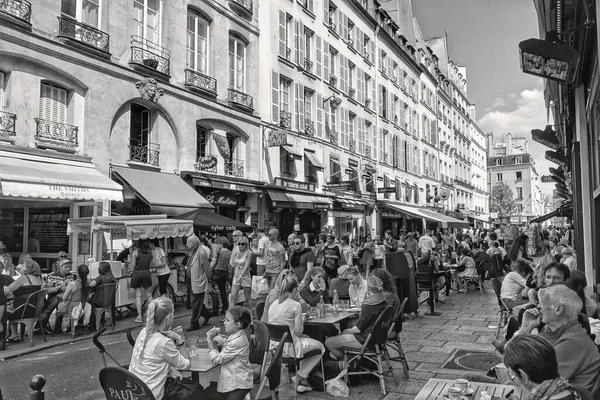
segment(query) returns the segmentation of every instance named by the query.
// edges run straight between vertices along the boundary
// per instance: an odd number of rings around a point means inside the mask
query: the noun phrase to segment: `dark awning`
[[[323,164],[318,160],[315,153],[310,151],[304,151],[304,155],[313,166],[315,168],[321,170],[325,169],[324,168]]]
[[[440,223],[442,228],[469,228],[470,224],[468,222],[448,216],[444,214],[441,214],[431,210],[421,208],[420,211],[426,215],[427,215],[426,219],[432,220],[436,222]]]
[[[279,207],[303,209],[330,209],[332,202],[330,198],[321,196],[311,195],[305,195],[287,192],[272,190],[268,190],[268,193],[273,203],[273,207]]]
[[[571,201],[566,201],[568,202],[563,203],[563,205],[557,209],[551,212],[541,216],[535,218],[531,220],[531,223],[540,223],[554,217],[559,216],[565,216],[563,215],[572,213],[572,211],[573,205]]]
[[[206,232],[225,233],[230,233],[235,230],[239,230],[245,232],[249,232],[253,230],[251,226],[216,213],[212,210],[204,209],[199,209],[178,216],[175,218],[182,220],[189,220],[193,221],[194,227],[197,230]]]
[[[174,216],[200,208],[215,209],[210,203],[177,175],[117,166],[113,166],[113,172],[116,176],[118,180],[127,185],[135,192],[137,196],[151,207],[153,213],[163,213],[169,216]]]
[[[289,145],[282,145],[284,146],[280,146],[287,152],[295,159],[301,160],[303,156],[302,154],[295,150],[293,146]]]

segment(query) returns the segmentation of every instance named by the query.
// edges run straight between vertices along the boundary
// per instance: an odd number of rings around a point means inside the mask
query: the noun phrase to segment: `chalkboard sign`
[[[56,253],[69,250],[69,237],[67,233],[67,221],[69,217],[69,207],[58,207],[56,208],[41,208],[37,209],[33,208],[29,210],[28,248],[28,252],[33,253]]]

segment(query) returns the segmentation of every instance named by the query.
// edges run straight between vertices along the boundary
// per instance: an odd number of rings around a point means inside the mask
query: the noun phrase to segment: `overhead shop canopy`
[[[335,201],[344,207],[351,208],[362,208],[366,206],[366,202],[360,200],[352,199],[341,197],[337,197],[336,196]]]
[[[430,217],[421,212],[421,209],[414,207],[389,202],[381,201],[382,206],[386,207],[391,209],[408,215],[415,218],[422,219],[431,219]]]
[[[216,213],[212,210],[204,209],[198,209],[198,210],[190,212],[178,216],[175,218],[182,220],[187,220],[192,221],[195,228],[200,231],[220,233],[230,233],[235,230],[239,230],[245,232],[250,232],[254,229],[251,226]]]
[[[305,195],[273,190],[268,190],[268,193],[273,203],[274,207],[294,208],[303,209],[330,209],[333,201],[327,197],[312,195]]]
[[[7,196],[46,198],[72,200],[100,200],[123,201],[122,187],[95,169],[94,165],[90,162],[75,161],[58,159],[49,157],[33,156],[27,159],[18,158],[23,155],[15,153],[6,153],[6,155],[0,155],[0,194]]]
[[[461,220],[442,214],[430,210],[424,209],[419,210],[426,215],[426,219],[434,221],[440,223],[442,228],[468,228],[471,226],[468,222]]]
[[[190,236],[193,232],[193,222],[188,220],[169,219],[164,215],[121,216],[94,217],[80,218],[68,218],[67,234],[85,234],[93,232],[111,232],[114,239],[125,238],[129,238],[134,240],[173,237],[177,237]]]
[[[300,152],[296,151],[293,146],[289,145],[282,145],[281,147],[284,149],[295,159],[301,160],[303,156]]]
[[[314,152],[304,150],[304,154],[305,156],[313,167],[320,170],[323,170],[324,168],[323,164],[319,161]]]
[[[193,211],[199,208],[210,209],[215,209],[208,201],[187,184],[177,175],[165,173],[143,170],[124,167],[114,166],[113,171],[117,178],[127,185],[145,202],[152,208],[152,212],[163,213],[172,216],[178,215],[187,212]]]
[[[531,220],[531,223],[540,223],[547,220],[557,216],[568,216],[572,214],[572,207],[573,209],[572,201],[568,201],[562,205],[558,209],[544,215],[535,218]]]

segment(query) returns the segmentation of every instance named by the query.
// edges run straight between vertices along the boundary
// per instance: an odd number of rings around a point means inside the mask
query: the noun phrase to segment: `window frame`
[[[235,35],[230,34],[228,42],[228,53],[229,57],[228,61],[229,77],[229,87],[239,91],[245,93],[246,87],[246,74],[247,62],[246,58],[248,45],[246,41]],[[241,85],[241,90],[237,82],[239,73],[237,71],[237,63],[232,70],[231,59],[231,55],[233,55],[233,59],[236,64],[239,60],[238,59],[238,44],[242,46],[243,52],[241,59],[243,63],[243,67],[241,73],[242,82]],[[234,53],[231,52],[231,44],[232,40],[234,43]],[[233,69],[234,82],[231,82],[231,75]]]
[[[193,51],[194,57],[194,66],[192,67],[189,62],[188,58],[186,53],[186,67],[192,70],[208,75],[210,74],[210,35],[211,21],[197,12],[188,9],[187,18],[189,24],[189,18],[194,17],[194,33],[190,32],[189,27],[186,27],[186,32],[193,35],[194,41],[194,46],[195,50]],[[201,37],[199,33],[200,22],[206,22],[206,38],[204,38],[206,42],[205,54],[203,56],[198,49],[199,37]],[[205,71],[201,71],[198,67],[198,62],[200,57],[204,57]],[[186,45],[186,51],[188,54],[192,50]]]
[[[75,2],[75,10],[76,14],[75,17],[62,11],[62,5],[65,0],[61,0],[61,14],[69,17],[74,19],[79,22],[84,23],[93,27],[100,29],[102,20],[102,9],[103,3],[102,5],[103,0],[71,0]],[[94,5],[96,5],[98,9],[98,16],[96,24],[91,23],[87,21],[84,21],[83,16],[83,2],[85,1],[92,3],[98,3]]]
[[[134,18],[134,24],[137,28],[136,29],[138,36],[148,41],[156,44],[160,46],[162,41],[162,24],[163,4],[163,0],[157,0],[159,3],[159,10],[153,10],[157,12],[158,24],[158,29],[155,33],[157,34],[158,40],[154,41],[148,38],[148,26],[147,22],[148,12],[148,2],[151,0],[134,0],[134,10],[137,3],[143,5],[143,12],[142,31],[139,35],[139,24],[136,24]]]

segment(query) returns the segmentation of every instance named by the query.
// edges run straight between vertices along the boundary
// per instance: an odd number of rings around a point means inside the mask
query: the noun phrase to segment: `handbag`
[[[177,379],[170,376],[168,376],[165,383],[164,400],[178,400],[197,399],[202,395],[203,389],[201,385],[190,378]]]
[[[251,296],[254,301],[259,299],[266,298],[270,292],[270,288],[268,283],[264,277],[254,275],[256,276],[252,276]]]

